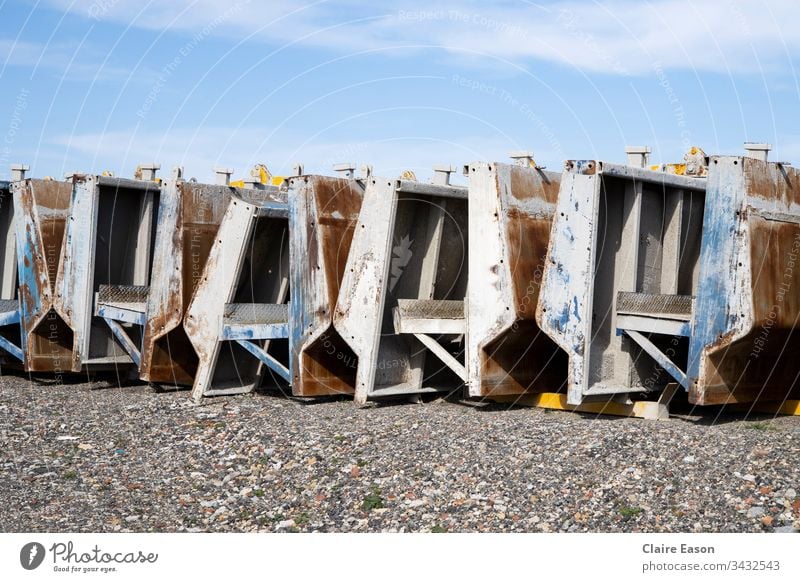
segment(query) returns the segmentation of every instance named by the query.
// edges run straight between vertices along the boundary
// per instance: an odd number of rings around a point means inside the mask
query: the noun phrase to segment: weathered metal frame
[[[193,383],[197,365],[197,357],[182,324],[193,292],[201,280],[204,266],[226,209],[232,197],[237,194],[244,198],[272,197],[277,200],[285,199],[285,194],[277,188],[271,187],[256,190],[240,189],[224,184],[211,185],[182,180],[180,172],[176,172],[171,179],[164,182],[162,186],[156,231],[154,259],[148,292],[145,303],[131,312],[98,302],[96,306],[97,316],[110,316],[111,320],[133,323],[143,327],[140,349],[129,337],[117,339],[138,365],[140,378],[149,382],[176,385],[189,385]]]
[[[435,372],[450,371],[454,386],[448,388],[439,378],[432,387],[426,385],[425,355],[431,350],[418,338],[409,344],[408,334],[399,335],[394,328],[392,314],[396,299],[426,300],[437,299],[463,300],[466,294],[468,236],[467,231],[467,189],[462,187],[374,177],[369,176],[334,316],[334,329],[348,346],[357,360],[355,400],[360,406],[372,398],[454,389],[463,380],[446,365]],[[402,212],[398,209],[401,202],[409,204]],[[393,250],[397,261],[393,266]],[[395,248],[394,239],[400,243]]]
[[[251,327],[251,339],[226,337],[224,317],[227,307],[246,291],[242,288],[246,261],[256,259],[247,252],[265,253],[261,257],[267,263],[251,264],[251,275],[264,277],[248,291],[252,297],[258,292],[261,303],[284,304],[289,298],[289,283],[288,262],[289,256],[288,231],[288,206],[286,202],[274,200],[247,200],[235,194],[229,203],[204,267],[202,279],[196,288],[184,320],[184,329],[198,356],[198,365],[192,389],[192,396],[196,401],[205,396],[236,394],[251,391],[260,385],[266,366],[275,370],[283,380],[287,374],[286,365],[275,366],[274,357],[268,354],[270,338],[261,346],[250,343],[250,339],[260,341],[256,334],[289,338],[288,325],[281,325],[279,329],[257,329],[258,323]],[[258,358],[260,365],[249,371],[240,371],[235,358],[231,353],[235,376],[218,378],[218,365],[223,344],[239,346]],[[261,233],[269,243],[266,248],[260,248],[255,238],[257,228],[265,228]],[[242,366],[248,366],[249,362],[242,360]],[[259,226],[259,220],[269,221]]]
[[[20,325],[21,318],[18,294],[18,271],[16,251],[15,212],[10,182],[0,180],[0,363],[5,364],[24,362],[24,355],[21,347],[22,333]]]
[[[493,397],[540,392],[556,392],[566,384],[567,367],[564,353],[537,325],[535,315],[561,178],[560,174],[529,165],[480,162],[469,164],[469,228],[470,236],[469,269],[470,276],[467,305],[468,330],[467,335],[468,395],[472,397]]]
[[[800,319],[800,269],[796,261],[800,256],[800,171],[786,165],[747,157],[722,156],[710,158],[700,264],[701,280],[696,299],[688,359],[689,400],[702,405],[762,401],[789,401],[800,396],[797,323]]]
[[[289,179],[290,241],[290,317],[291,335],[290,358],[292,378],[292,392],[295,396],[310,397],[329,395],[352,394],[355,388],[355,357],[334,328],[334,311],[341,292],[343,279],[364,193],[364,181],[350,178],[310,175]]]
[[[537,312],[538,325],[569,355],[567,402],[575,406],[594,397],[607,397],[614,394],[663,389],[673,378],[686,386],[685,375],[669,356],[642,334],[640,318],[623,317],[620,323],[615,307],[617,292],[651,292],[650,287],[663,288],[670,293],[678,293],[679,280],[683,293],[693,294],[700,278],[697,257],[682,265],[686,248],[693,253],[702,245],[683,236],[681,228],[697,227],[697,218],[687,220],[685,212],[700,207],[706,188],[705,180],[592,160],[568,161],[561,182]],[[643,221],[657,219],[660,213],[665,218],[656,253],[660,253],[657,263],[647,264],[648,254],[638,255],[641,245],[650,243],[649,236],[642,239]],[[685,326],[666,325],[656,317],[646,317],[650,326],[662,326],[658,332],[681,331],[673,337],[686,337]],[[643,200],[649,196],[663,196],[661,208],[649,210],[645,220],[642,211]],[[640,382],[645,368],[651,371],[648,380]],[[621,328],[627,321],[637,328]],[[656,362],[668,373],[662,375]],[[601,224],[608,232],[598,232]]]
[[[60,297],[56,290],[59,268],[64,248],[65,233],[69,215],[73,187],[71,183],[51,180],[27,179],[14,182],[12,188],[14,198],[16,245],[20,306],[20,325],[22,332],[22,348],[25,371],[64,373],[72,368],[73,333],[60,316]]]
[[[112,338],[119,330],[111,329],[94,317],[94,295],[103,278],[112,278],[112,264],[116,275],[130,277],[132,283],[147,283],[151,259],[151,243],[155,220],[155,207],[159,186],[157,182],[98,176],[72,175],[68,181],[28,180],[15,182],[13,187],[16,212],[16,244],[19,279],[21,322],[26,371],[77,372],[90,365],[107,366],[131,364],[132,360]],[[127,213],[124,206],[132,202],[138,213],[138,220]],[[114,240],[119,233],[132,235],[134,239]],[[112,246],[126,258],[112,257]],[[106,275],[102,270],[102,258],[107,255]],[[122,208],[117,215],[117,203]]]
[[[654,371],[663,370],[688,390],[689,402],[702,405],[792,400],[799,394],[796,326],[800,313],[800,271],[797,267],[800,250],[800,172],[786,165],[749,157],[717,156],[710,158],[706,180],[669,175],[589,161],[568,163],[558,201],[562,212],[575,208],[569,219],[557,216],[553,225],[549,258],[538,314],[543,328],[571,356],[568,401],[573,406],[595,395],[658,390],[664,386],[640,382],[642,375],[632,375],[615,386],[589,380],[594,343],[599,341],[589,316],[610,318],[618,341],[626,340],[630,366],[645,358]],[[604,278],[615,277],[597,263],[598,190],[605,176],[628,178],[633,187],[644,182],[703,194],[701,239],[691,245],[691,288],[684,282],[678,293],[676,277],[687,277],[675,269],[690,247],[684,244],[668,253],[660,248],[661,290],[631,288],[640,274],[620,273],[608,295],[621,298],[627,292],[657,303],[679,299],[684,306],[683,312],[637,313],[606,300],[607,313],[598,313],[592,306],[593,294]],[[623,240],[630,223],[645,215],[627,202],[618,246],[637,248],[635,242]],[[655,344],[657,338],[666,338],[686,351],[676,360],[677,350]],[[666,201],[663,207],[648,212],[668,216]],[[664,220],[662,235],[672,227],[674,220]],[[632,264],[654,266],[635,258]],[[641,233],[639,224],[634,222],[633,234]],[[646,295],[665,292],[675,295]]]

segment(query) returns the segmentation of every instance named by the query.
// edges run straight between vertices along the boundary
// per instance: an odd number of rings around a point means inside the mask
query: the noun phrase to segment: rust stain
[[[306,206],[310,215],[299,219],[309,221],[306,245],[308,259],[306,272],[303,278],[306,292],[315,296],[307,307],[313,305],[314,331],[324,329],[316,341],[298,351],[299,360],[295,365],[295,375],[292,388],[295,395],[308,397],[354,393],[356,379],[356,356],[333,328],[333,310],[337,302],[355,227],[357,223],[363,196],[362,188],[353,180],[310,175],[305,193],[311,195]],[[326,285],[322,288],[314,284],[318,270],[324,271]]]

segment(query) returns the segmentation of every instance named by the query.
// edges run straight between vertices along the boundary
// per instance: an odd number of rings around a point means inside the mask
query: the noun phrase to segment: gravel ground
[[[421,404],[384,405],[358,410],[347,400],[300,403],[275,395],[257,394],[213,400],[197,407],[189,403],[187,392],[157,393],[148,386],[109,387],[109,381],[66,385],[50,385],[6,375],[0,379],[0,531],[494,531],[797,531],[800,527],[800,418],[757,419],[708,413],[660,422],[604,417],[495,405],[477,407],[437,400]]]

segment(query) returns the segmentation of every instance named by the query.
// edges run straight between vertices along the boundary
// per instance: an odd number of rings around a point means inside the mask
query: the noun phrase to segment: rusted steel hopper
[[[289,262],[288,203],[255,191],[244,190],[232,195],[210,250],[184,320],[184,329],[198,357],[198,364],[192,389],[192,397],[197,400],[205,396],[236,394],[250,391],[259,386],[268,369],[279,384],[290,382],[288,342],[289,335]]]
[[[496,163],[475,163],[469,165],[469,285],[467,307],[467,364],[469,395],[473,397],[493,397],[559,391],[566,384],[567,356],[537,325],[535,315],[561,175],[538,167],[529,153],[512,154],[519,162],[515,165]]]
[[[334,329],[356,359],[355,402],[360,405],[372,398],[456,389],[467,380],[463,360],[465,332],[464,302],[467,284],[467,189],[448,184],[451,167],[437,169],[435,183],[425,184],[410,180],[382,178],[369,176],[334,316]]]
[[[354,393],[356,364],[355,356],[333,327],[333,312],[340,294],[342,281],[363,197],[363,181],[350,178],[310,175],[292,178],[290,182],[290,279],[291,295],[290,310],[292,391],[294,395],[306,397]]]
[[[795,326],[800,314],[800,295],[792,292],[800,283],[796,262],[800,248],[800,182],[797,171],[782,164],[768,163],[764,152],[760,157],[718,156],[709,158],[706,179],[592,161],[568,161],[562,180],[537,316],[541,326],[569,355],[568,402],[574,404],[609,395],[658,392],[674,381],[688,391],[690,402],[703,405],[794,398],[800,365],[792,357],[797,336]]]
[[[218,169],[218,184],[205,184],[184,180],[179,167],[162,186],[154,246],[153,264],[149,287],[138,287],[105,285],[99,289],[95,313],[104,319],[123,347],[138,365],[140,379],[154,383],[192,386],[198,363],[197,356],[183,328],[184,317],[193,293],[202,279],[204,267],[224,214],[232,197],[236,195],[280,199],[285,199],[285,194],[278,187],[249,183],[246,188],[235,188],[228,185],[231,170]]]

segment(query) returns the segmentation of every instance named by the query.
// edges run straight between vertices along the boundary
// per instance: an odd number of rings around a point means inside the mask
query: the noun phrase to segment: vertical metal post
[[[10,168],[11,170],[11,177],[12,181],[21,181],[25,179],[25,174],[29,169],[29,165],[19,164],[12,164]]]
[[[625,150],[627,157],[627,165],[631,166],[644,168],[648,166],[649,164],[650,155],[652,151],[649,146],[627,146]]]
[[[450,175],[457,170],[452,166],[437,165],[433,167],[434,174],[433,176],[432,183],[436,185],[445,185],[445,186],[450,184]]]
[[[767,143],[760,143],[746,142],[744,145],[747,157],[759,160],[763,162],[767,162],[769,153],[772,148],[772,145]]]
[[[230,168],[222,167],[215,167],[214,172],[216,176],[215,182],[217,185],[221,185],[228,186],[230,183],[230,176],[234,173],[234,169]]]

